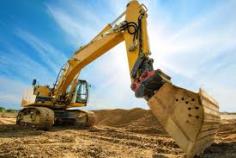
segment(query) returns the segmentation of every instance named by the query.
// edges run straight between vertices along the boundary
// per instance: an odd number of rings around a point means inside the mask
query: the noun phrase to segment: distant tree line
[[[16,112],[17,112],[17,110],[9,108],[10,109],[5,108],[0,106],[0,112],[13,112],[11,113]]]

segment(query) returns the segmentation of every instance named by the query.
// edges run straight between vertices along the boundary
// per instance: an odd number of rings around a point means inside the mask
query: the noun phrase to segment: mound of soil
[[[151,112],[150,110],[137,109],[125,110],[121,109],[107,110],[98,110],[94,111],[97,116],[97,123],[96,128],[88,129],[80,129],[76,127],[54,127],[49,131],[34,130],[30,128],[19,127],[15,125],[15,118],[7,114],[1,115],[0,113],[0,158],[22,157],[31,158],[40,158],[44,157],[61,158],[76,158],[80,157],[89,158],[115,158],[119,157],[142,158],[161,158],[179,158],[184,157],[184,153],[182,151],[177,145],[174,140],[167,135]],[[216,136],[215,142],[210,147],[206,149],[201,158],[236,158],[236,120],[232,119],[222,119],[221,125]],[[229,118],[229,116],[224,116],[224,118]]]
[[[135,109],[127,110],[122,109],[106,110],[98,110],[94,111],[96,115],[97,119],[97,125],[100,126],[109,126],[119,128],[123,128],[129,131],[140,133],[144,133],[149,134],[153,133],[154,134],[166,134],[165,130],[162,127],[158,121],[154,116],[150,110],[146,110],[139,108],[133,108]]]

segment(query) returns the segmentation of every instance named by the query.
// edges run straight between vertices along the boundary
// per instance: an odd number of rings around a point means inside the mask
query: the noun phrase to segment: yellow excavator
[[[44,129],[48,129],[54,125],[59,124],[73,124],[82,127],[89,127],[94,125],[95,121],[95,116],[93,112],[86,111],[79,109],[70,109],[86,106],[88,97],[88,83],[84,80],[79,80],[79,74],[82,69],[90,63],[124,40],[125,42],[131,81],[131,88],[134,92],[135,96],[139,98],[144,98],[151,109],[154,115],[159,121],[163,127],[176,142],[182,150],[186,153],[187,157],[191,157],[201,154],[205,148],[212,144],[214,140],[215,134],[219,126],[220,119],[219,112],[219,107],[216,101],[200,89],[198,93],[193,92],[176,86],[171,83],[171,78],[159,69],[155,70],[153,67],[153,59],[149,58],[151,53],[149,47],[147,28],[147,8],[135,0],[133,0],[128,3],[125,11],[113,22],[105,26],[101,32],[88,43],[75,52],[63,67],[59,73],[56,82],[52,87],[40,85],[39,86],[34,78],[32,85],[32,91],[28,91],[22,99],[22,103],[23,108],[18,112],[16,123],[21,126],[29,126]]]

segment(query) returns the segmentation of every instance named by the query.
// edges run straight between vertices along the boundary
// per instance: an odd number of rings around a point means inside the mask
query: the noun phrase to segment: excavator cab
[[[88,84],[86,80],[78,80],[78,83],[77,88],[75,94],[76,92],[75,97],[76,95],[75,102],[75,103],[79,103],[86,104],[88,99]]]

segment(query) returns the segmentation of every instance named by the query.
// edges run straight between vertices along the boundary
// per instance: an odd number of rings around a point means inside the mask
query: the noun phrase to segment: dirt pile
[[[128,131],[140,133],[153,134],[166,134],[166,133],[158,121],[154,116],[150,110],[146,110],[139,108],[133,108],[135,109],[127,110],[122,109],[106,110],[98,110],[94,111],[96,115],[97,119],[97,125],[100,126],[109,126],[113,127],[126,129]]]
[[[62,158],[68,157],[69,158],[115,158],[119,157],[142,158],[182,158],[184,154],[181,149],[177,146],[173,139],[168,136],[161,127],[159,123],[152,114],[151,111],[137,108],[136,109],[128,110],[117,109],[113,110],[99,110],[95,111],[97,118],[97,123],[96,128],[88,129],[80,129],[76,127],[66,126],[68,127],[54,127],[49,131],[33,130],[29,128],[20,127],[15,125],[15,118],[6,114],[0,116],[0,158],[24,157],[29,158],[39,158],[43,157]],[[207,149],[201,157],[204,158],[236,158],[236,120],[231,119],[227,119],[227,121],[222,121],[220,128],[216,136],[215,143]],[[228,116],[224,118],[230,118]]]

